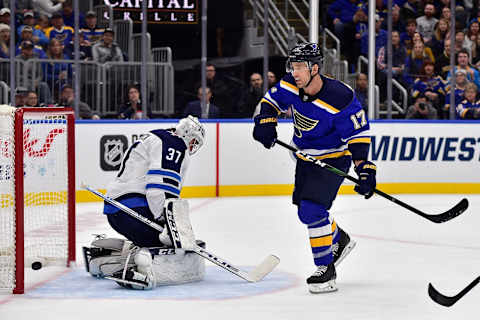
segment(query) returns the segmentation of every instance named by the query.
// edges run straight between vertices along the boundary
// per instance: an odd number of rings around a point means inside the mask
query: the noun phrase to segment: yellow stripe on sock
[[[327,236],[316,238],[311,238],[310,241],[311,247],[315,247],[330,246],[332,245],[333,238],[331,234]]]

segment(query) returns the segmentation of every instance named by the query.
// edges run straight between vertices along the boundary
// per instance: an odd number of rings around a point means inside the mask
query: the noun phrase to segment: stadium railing
[[[118,112],[119,106],[126,101],[127,97],[126,89],[130,84],[141,83],[141,62],[109,62],[102,64],[92,61],[79,61],[80,83],[80,101],[87,103],[93,111],[104,116],[115,116]],[[57,103],[64,84],[72,84],[76,70],[74,60],[31,59],[26,61],[16,60],[16,87],[22,86],[30,90],[37,90],[40,99],[45,99],[46,94],[49,99],[48,103]],[[147,62],[147,87],[149,107],[153,116],[169,115],[174,113],[174,70],[171,58],[171,50],[161,47],[157,51],[168,57],[170,52],[170,61],[162,62]],[[5,84],[8,92],[9,72],[9,59],[0,59],[0,74],[5,75]],[[66,76],[59,76],[63,72]]]

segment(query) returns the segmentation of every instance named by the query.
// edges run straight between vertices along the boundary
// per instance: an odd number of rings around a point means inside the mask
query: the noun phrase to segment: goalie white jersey
[[[108,196],[115,199],[128,194],[138,194],[145,195],[150,209],[156,219],[160,217],[163,213],[164,203],[166,198],[178,198],[183,184],[183,178],[189,164],[190,156],[185,143],[183,139],[175,134],[173,130],[158,129],[149,132],[147,137],[133,143],[127,151],[124,157],[119,171],[115,180],[109,184],[107,191]]]

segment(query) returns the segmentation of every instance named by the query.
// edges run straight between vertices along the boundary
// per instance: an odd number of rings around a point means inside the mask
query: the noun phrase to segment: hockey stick
[[[435,223],[440,223],[448,221],[460,215],[467,209],[469,204],[466,198],[463,199],[452,208],[442,213],[434,215],[427,214],[409,205],[390,195],[375,188],[374,192],[379,195],[408,210],[418,215]],[[343,177],[357,184],[360,182],[355,178],[342,171],[303,152],[288,144],[277,139],[276,143],[283,147],[318,165],[333,173]]]
[[[456,295],[451,297],[443,295],[435,289],[431,283],[429,283],[428,289],[428,293],[431,299],[437,303],[444,306],[449,307],[456,303],[459,300],[479,283],[480,283],[480,277],[478,277],[473,281],[466,287]]]
[[[220,267],[245,280],[249,282],[256,282],[261,280],[275,268],[280,261],[278,257],[271,255],[267,256],[261,263],[248,273],[239,269],[232,264],[195,244],[192,251]],[[143,216],[133,210],[103,194],[82,183],[81,187],[87,190],[101,198],[105,201],[144,223],[157,231],[162,232],[163,227]]]

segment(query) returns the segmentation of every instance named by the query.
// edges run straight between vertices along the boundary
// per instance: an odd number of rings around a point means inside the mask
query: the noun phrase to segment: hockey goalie
[[[123,287],[133,289],[151,289],[157,286],[184,283],[202,280],[205,273],[204,259],[191,250],[195,246],[205,247],[204,242],[195,239],[189,216],[188,202],[179,198],[180,193],[191,156],[203,146],[205,137],[205,129],[197,118],[190,116],[179,120],[175,128],[153,130],[131,145],[125,155],[116,178],[107,188],[107,196],[136,212],[147,219],[163,227],[161,232],[150,227],[143,222],[125,213],[118,207],[105,202],[103,212],[106,216],[111,227],[127,239],[96,236],[90,247],[83,247],[86,270],[94,276],[113,280]]]

